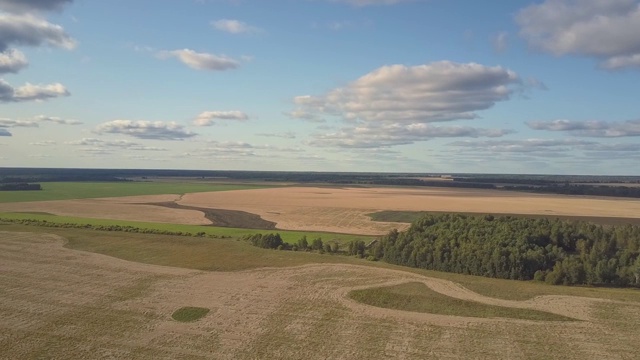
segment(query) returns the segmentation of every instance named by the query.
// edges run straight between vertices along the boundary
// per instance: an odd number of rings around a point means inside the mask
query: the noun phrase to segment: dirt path
[[[604,300],[559,296],[543,296],[522,302],[487,298],[448,281],[400,271],[350,265],[320,264],[289,268],[271,268],[229,273],[216,273],[134,263],[105,256],[62,248],[63,239],[52,235],[0,232],[0,358],[90,358],[101,357],[124,358],[306,359],[459,358],[511,359],[516,358],[633,358],[640,335],[623,327],[625,319],[637,324],[640,320],[640,306],[626,308],[621,320],[612,319],[597,309],[617,304]],[[583,320],[572,322],[545,322],[508,319],[487,319],[423,314],[371,307],[349,300],[345,294],[354,289],[403,283],[409,281],[421,281],[434,290],[452,297],[496,305],[548,311]],[[171,319],[171,312],[183,306],[207,307],[212,311],[197,323],[178,323]]]

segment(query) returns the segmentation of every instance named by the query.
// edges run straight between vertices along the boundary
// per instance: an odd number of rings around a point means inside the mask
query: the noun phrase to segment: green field
[[[175,182],[45,182],[41,184],[43,191],[0,191],[0,203],[78,199],[146,195],[171,194],[182,194],[200,192],[240,190],[264,188],[270,187],[266,185],[224,184],[211,184]]]
[[[378,307],[400,310],[445,315],[488,318],[499,317],[532,320],[555,321],[569,321],[574,319],[546,312],[526,309],[510,308],[485,304],[453,298],[434,291],[421,282],[411,282],[393,286],[356,290],[349,293],[349,297],[361,303]]]
[[[21,220],[37,220],[55,224],[66,224],[100,226],[113,226],[113,225],[134,227],[142,229],[177,232],[196,234],[202,232],[210,236],[234,238],[260,233],[264,234],[271,233],[279,233],[284,241],[291,244],[296,243],[302,236],[306,236],[309,242],[314,239],[319,237],[326,241],[335,241],[341,244],[345,244],[353,240],[359,240],[370,241],[372,237],[360,235],[340,234],[317,232],[291,231],[285,230],[261,230],[195,225],[188,225],[160,223],[129,221],[104,219],[81,218],[39,213],[0,213],[0,219]]]

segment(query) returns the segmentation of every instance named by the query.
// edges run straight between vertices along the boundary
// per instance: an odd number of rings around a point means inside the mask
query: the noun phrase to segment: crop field
[[[375,222],[367,215],[384,210],[516,214],[526,214],[555,216],[613,218],[627,218],[640,219],[640,199],[602,198],[535,194],[490,190],[434,188],[340,188],[285,187],[281,188],[246,190],[199,194],[195,195],[187,194],[177,202],[182,205],[205,207],[217,206],[227,209],[244,211],[260,215],[263,219],[275,222],[280,229],[300,229],[376,235],[385,233],[394,228],[404,229],[407,225],[390,222]]]
[[[263,224],[275,224],[275,229],[286,230],[372,235],[384,234],[395,228],[403,231],[409,224],[394,222],[400,219],[412,219],[411,214],[393,217],[375,216],[373,220],[370,214],[385,211],[400,214],[404,212],[447,212],[513,214],[570,218],[580,218],[605,224],[635,223],[640,222],[640,199],[604,198],[538,194],[490,190],[434,188],[403,188],[381,187],[342,188],[332,187],[253,187],[243,184],[233,185],[178,184],[170,183],[116,183],[117,186],[131,186],[141,194],[145,186],[152,186],[147,192],[157,191],[156,195],[143,195],[28,202],[0,203],[0,212],[46,213],[72,217],[194,225],[214,225],[247,228],[259,227]],[[182,191],[206,190],[206,186],[216,190],[196,193]],[[110,193],[106,190],[97,192],[104,196]],[[160,194],[162,190],[174,192]],[[75,192],[78,197],[83,192]]]
[[[212,236],[224,238],[238,238],[248,235],[260,233],[265,234],[278,232],[284,241],[293,244],[299,239],[304,236],[311,240],[319,237],[326,241],[335,241],[340,244],[344,244],[354,240],[372,241],[371,237],[359,235],[329,233],[325,232],[302,231],[270,230],[251,229],[209,226],[187,225],[167,223],[153,223],[149,222],[86,218],[54,215],[43,213],[0,213],[0,219],[17,220],[35,220],[44,221],[54,224],[66,224],[101,226],[119,226],[124,227],[128,226],[143,229],[188,233],[194,234],[201,233]]]
[[[149,195],[194,193],[262,188],[269,186],[264,185],[236,184],[204,183],[174,182],[163,182],[156,181],[152,182],[47,182],[41,183],[42,191],[6,191],[0,192],[0,203],[41,201],[98,198]]]
[[[339,256],[264,250],[227,239],[206,239],[94,232],[96,237],[86,230],[49,229],[65,236],[14,231],[20,226],[0,225],[0,358],[111,358],[322,359],[333,358],[366,359],[400,358],[583,359],[636,359],[640,337],[636,329],[640,319],[640,292],[629,289],[589,289],[558,287],[502,280],[482,279],[493,296],[472,291],[466,285],[478,278],[459,275],[402,271],[397,268]],[[226,268],[233,254],[263,261],[258,268]],[[110,255],[137,261],[146,256],[146,264],[79,250],[130,252]],[[186,253],[200,254],[213,245],[227,250],[189,259]],[[204,271],[205,263],[221,263],[216,271]],[[512,292],[528,293],[527,299],[510,299]],[[417,296],[418,300],[406,304],[406,295]],[[447,301],[464,306],[446,307]],[[354,291],[362,297],[353,300]],[[433,308],[421,300],[435,303]],[[391,304],[379,304],[380,298]]]

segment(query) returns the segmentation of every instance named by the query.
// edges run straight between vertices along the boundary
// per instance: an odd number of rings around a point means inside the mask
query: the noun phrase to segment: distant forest
[[[406,186],[489,189],[572,195],[608,196],[640,198],[640,187],[633,187],[628,184],[640,184],[640,177],[626,176],[593,176],[493,174],[448,174],[386,173],[307,172],[263,171],[182,170],[116,169],[67,169],[45,168],[0,168],[0,184],[44,182],[98,181],[102,182],[121,181],[149,181],[160,178],[243,181],[286,182],[306,184],[329,184],[359,186]]]
[[[628,225],[622,226],[599,226],[586,222],[559,220],[485,216],[470,216],[454,214],[428,215],[415,222],[404,232],[392,231],[368,248],[361,242],[352,242],[347,249],[349,254],[399,265],[425,269],[506,279],[545,281],[551,284],[580,285],[640,286],[640,227]]]
[[[42,190],[41,186],[40,184],[18,183],[0,183],[0,191],[35,191]]]

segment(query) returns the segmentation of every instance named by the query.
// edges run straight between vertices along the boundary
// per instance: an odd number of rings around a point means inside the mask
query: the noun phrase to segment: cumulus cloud
[[[123,134],[142,139],[169,140],[182,140],[196,136],[195,133],[185,130],[183,126],[174,122],[150,121],[114,120],[99,125],[96,129],[97,133]]]
[[[0,118],[0,128],[17,127],[38,127],[38,123],[34,122],[35,121],[19,120],[14,120],[10,119]]]
[[[0,102],[13,102],[36,101],[42,101],[54,98],[66,96],[70,95],[69,91],[61,84],[57,83],[45,85],[36,85],[28,83],[18,88],[14,88],[2,79],[0,79]]]
[[[416,66],[394,65],[381,67],[365,75],[343,87],[337,88],[321,96],[299,96],[293,99],[299,108],[293,112],[308,115],[324,115],[337,116],[349,121],[393,123],[422,123],[477,118],[476,112],[492,107],[496,102],[507,100],[514,91],[514,85],[520,85],[521,81],[515,72],[498,66],[489,67],[474,63],[462,64],[445,61]]]
[[[212,21],[211,24],[215,29],[233,34],[249,34],[258,33],[262,31],[261,29],[253,26],[251,26],[244,22],[238,20],[230,19],[219,19],[221,20]]]
[[[594,137],[627,137],[640,136],[640,120],[632,120],[621,122],[593,121],[578,121],[562,119],[548,121],[530,121],[526,123],[530,128],[536,130],[559,131],[565,131],[575,136]]]
[[[3,52],[0,52],[0,74],[11,73],[16,73],[28,66],[28,61],[23,53],[15,49],[8,49]]]
[[[225,121],[245,121],[249,119],[248,115],[241,111],[205,111],[198,115],[198,117],[194,120],[193,124],[197,126],[209,126],[213,125],[220,120]]]
[[[64,6],[73,2],[73,0],[0,0],[0,9],[10,12],[17,13],[21,13],[35,11],[48,11],[59,10],[63,8]]]
[[[478,138],[479,137],[500,137],[513,132],[512,130],[500,129],[484,129],[467,126],[436,126],[429,124],[417,123],[407,125],[397,124],[388,124],[378,127],[365,126],[349,128],[344,128],[336,132],[321,134],[315,134],[312,140],[307,142],[309,145],[321,147],[360,148],[373,148],[409,144],[416,142],[439,138],[466,137]]]
[[[10,137],[13,134],[7,128],[20,127],[38,127],[38,123],[31,121],[19,120],[15,120],[3,118],[0,118],[0,136]]]
[[[498,66],[490,67],[474,63],[464,64],[443,61],[417,66],[393,65],[379,68],[342,87],[336,88],[321,96],[299,96],[293,99],[297,107],[289,116],[317,122],[324,121],[325,117],[336,117],[354,125],[332,133],[316,135],[311,144],[316,146],[367,147],[401,145],[438,137],[495,137],[509,134],[510,130],[482,129],[466,126],[455,126],[439,127],[428,124],[435,122],[476,119],[478,111],[488,109],[498,102],[508,100],[514,92],[524,87],[524,83],[515,72]]]
[[[636,0],[547,0],[539,4],[531,5],[521,10],[516,16],[516,20],[520,27],[520,35],[533,46],[556,55],[578,55],[599,58],[604,68],[616,69],[640,66],[640,2]]]
[[[240,62],[224,55],[218,55],[207,53],[199,53],[189,49],[180,49],[182,50],[164,51],[159,51],[158,56],[163,59],[174,57],[189,67],[196,70],[221,71],[229,70],[238,68],[240,66]]]
[[[83,124],[81,121],[69,119],[65,119],[58,117],[52,117],[43,115],[39,115],[34,117],[35,122],[36,121],[43,122],[50,122],[63,125],[78,125]]]
[[[76,45],[76,41],[69,36],[61,26],[50,23],[43,19],[30,15],[0,14],[0,52],[5,52],[10,45],[25,46],[36,46],[47,45],[67,49],[73,49]]]

